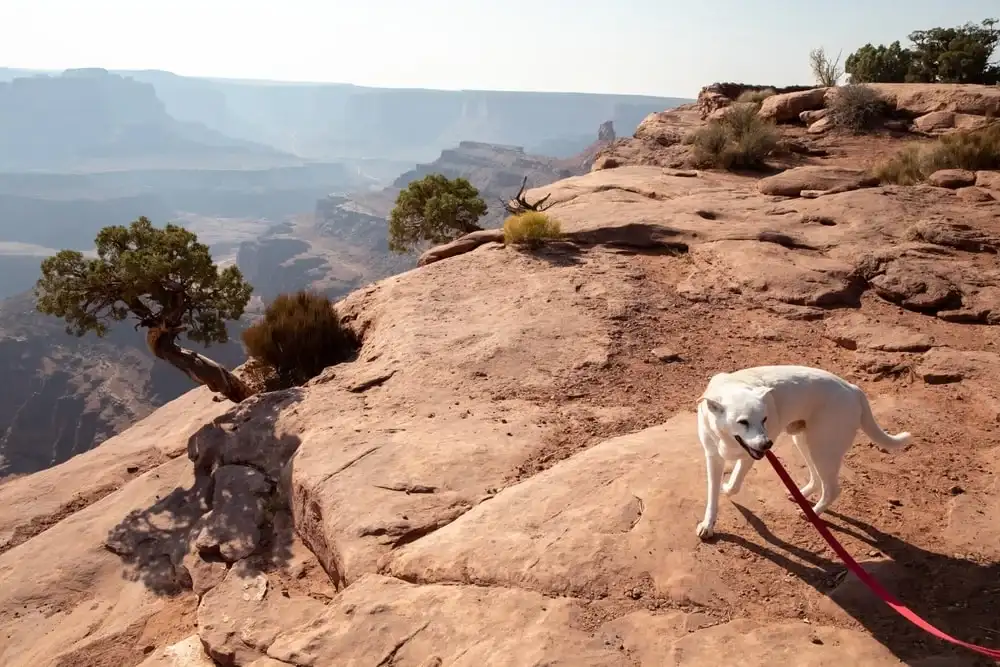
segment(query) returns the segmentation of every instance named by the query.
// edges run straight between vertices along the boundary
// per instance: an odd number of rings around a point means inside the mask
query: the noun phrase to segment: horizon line
[[[222,83],[231,83],[251,85],[326,86],[349,87],[377,90],[440,92],[540,94],[549,95],[583,95],[617,97],[628,97],[695,101],[697,97],[643,93],[597,92],[591,91],[506,89],[494,88],[454,88],[411,86],[378,86],[345,82],[290,79],[264,79],[240,77],[183,74],[168,70],[156,68],[110,68],[99,66],[80,66],[61,68],[43,68],[0,65],[0,70],[12,70],[45,75],[55,74],[60,75],[68,71],[93,69],[122,74],[153,73],[162,73],[180,78],[197,79]]]

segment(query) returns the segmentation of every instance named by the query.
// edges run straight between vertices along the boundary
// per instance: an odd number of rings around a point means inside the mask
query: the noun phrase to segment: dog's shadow
[[[830,529],[852,537],[889,557],[891,561],[866,566],[901,602],[934,626],[957,639],[1000,649],[1000,563],[985,565],[961,558],[927,551],[838,512],[829,511],[824,516]],[[904,662],[932,656],[952,656],[955,660],[947,665],[996,665],[991,660],[933,637],[897,614],[853,576],[845,577],[846,566],[834,557],[829,558],[786,542],[777,536],[748,508],[732,503],[768,546],[731,534],[717,534],[717,541],[736,544],[790,572],[821,593],[863,625],[867,631]],[[870,560],[861,554],[854,554],[859,561]]]

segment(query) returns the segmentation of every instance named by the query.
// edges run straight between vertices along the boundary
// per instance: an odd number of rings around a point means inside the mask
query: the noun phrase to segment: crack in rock
[[[416,484],[406,484],[398,482],[390,485],[376,484],[372,485],[376,488],[397,492],[401,492],[407,494],[433,494],[438,492],[438,487],[430,485]]]
[[[395,664],[396,657],[400,650],[418,634],[429,626],[430,621],[427,621],[407,636],[395,644],[388,654],[378,663],[376,667],[390,667]]]

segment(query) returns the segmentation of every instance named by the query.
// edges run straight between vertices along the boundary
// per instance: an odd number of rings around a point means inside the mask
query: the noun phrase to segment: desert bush
[[[262,318],[243,332],[242,339],[250,357],[273,369],[283,386],[299,385],[319,374],[324,368],[349,359],[356,352],[357,342],[352,334],[342,326],[329,298],[319,293],[304,290],[293,294],[282,294],[268,305]]]
[[[705,126],[695,131],[685,140],[692,145],[694,162],[700,166],[712,166],[727,169],[751,169],[760,167],[777,146],[778,133],[773,123],[760,117],[757,113],[758,105],[743,104],[729,107],[720,119],[711,121]]]
[[[503,227],[505,243],[532,246],[536,246],[547,240],[558,239],[561,235],[561,228],[560,223],[543,212],[527,211],[522,213],[508,217],[505,221]]]
[[[831,123],[836,127],[858,133],[863,133],[871,130],[876,127],[880,119],[884,118],[891,110],[891,106],[875,89],[865,85],[850,84],[838,88],[828,106],[828,117]]]
[[[760,104],[766,99],[776,94],[776,91],[772,88],[767,88],[759,90],[748,89],[739,94],[739,95],[735,101],[738,103],[749,103]]]
[[[922,181],[936,171],[943,169],[962,169],[971,171],[1000,169],[1000,122],[995,122],[979,130],[952,133],[944,136],[925,146],[909,146],[875,168],[875,176],[882,182],[910,185]]]

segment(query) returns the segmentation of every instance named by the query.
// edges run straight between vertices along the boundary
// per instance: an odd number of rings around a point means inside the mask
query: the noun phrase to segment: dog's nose
[[[773,445],[773,441],[769,440],[766,440],[763,444],[763,445],[762,449],[765,451],[769,450]]]

